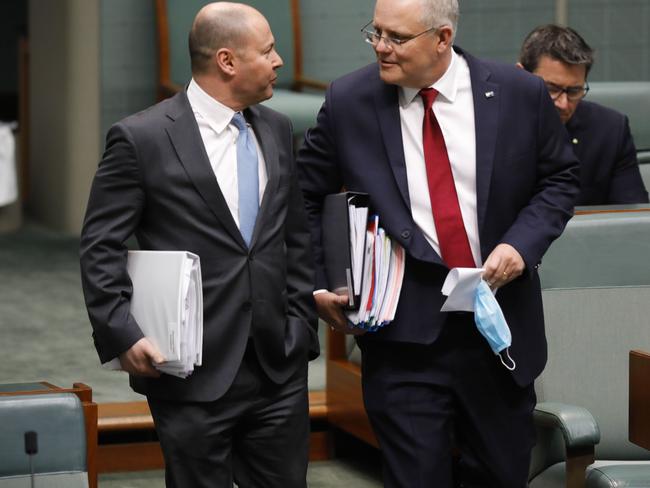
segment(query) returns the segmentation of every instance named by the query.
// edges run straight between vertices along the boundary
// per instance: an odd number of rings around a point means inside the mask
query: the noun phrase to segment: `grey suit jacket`
[[[126,270],[127,240],[134,233],[141,249],[190,251],[200,256],[202,270],[204,302],[204,339],[203,364],[186,380],[164,375],[158,379],[131,377],[131,385],[138,392],[160,398],[207,402],[220,397],[230,386],[241,362],[249,337],[254,341],[261,365],[271,380],[280,383],[318,354],[317,324],[313,303],[313,274],[309,232],[302,199],[295,174],[290,123],[286,117],[263,106],[252,106],[244,112],[262,146],[269,179],[261,202],[250,250],[246,246],[227,205],[208,160],[196,121],[186,95],[184,91],[171,98],[115,124],[108,133],[106,148],[92,185],[81,238],[81,265],[82,283],[96,347],[101,361],[106,362],[126,350],[143,336],[129,309],[132,286]]]

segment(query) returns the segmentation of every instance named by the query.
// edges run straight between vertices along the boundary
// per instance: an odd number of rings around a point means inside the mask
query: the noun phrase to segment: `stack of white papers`
[[[133,288],[130,312],[147,338],[159,349],[165,359],[164,363],[154,366],[162,372],[182,378],[189,376],[193,371],[195,366],[200,366],[202,362],[203,324],[202,283],[199,256],[183,251],[129,251],[128,255],[127,270],[132,280]],[[112,369],[121,369],[117,358],[104,365]]]
[[[372,216],[367,226],[365,237],[365,247],[362,261],[363,265],[360,276],[354,276],[354,283],[361,282],[360,305],[358,310],[346,313],[348,320],[357,327],[370,331],[374,331],[392,321],[395,315],[401,290],[405,266],[405,251],[398,243],[392,241],[383,229],[379,227],[379,220],[377,216]],[[350,249],[355,249],[353,244]]]
[[[363,269],[364,253],[364,244],[368,218],[368,206],[358,207],[349,203],[350,251],[351,262],[354,287],[354,296],[360,295],[361,289],[361,278]]]

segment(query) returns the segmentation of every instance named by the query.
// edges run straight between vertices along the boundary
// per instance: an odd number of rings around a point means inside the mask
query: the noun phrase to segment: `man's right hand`
[[[119,355],[119,358],[122,369],[130,374],[137,376],[159,377],[161,374],[158,370],[154,368],[153,364],[160,364],[166,360],[158,349],[146,338],[143,338],[138,341],[126,351]]]
[[[317,311],[320,318],[324,321],[334,330],[353,335],[363,335],[366,331],[350,326],[344,313],[343,308],[348,302],[348,297],[335,294],[331,292],[321,292],[314,295]]]

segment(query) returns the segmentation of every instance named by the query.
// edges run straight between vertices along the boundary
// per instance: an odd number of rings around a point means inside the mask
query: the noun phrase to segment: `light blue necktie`
[[[230,122],[237,127],[239,131],[237,142],[237,156],[239,215],[239,220],[240,232],[249,248],[259,207],[259,190],[258,159],[255,141],[249,131],[245,119],[241,113],[237,111]]]

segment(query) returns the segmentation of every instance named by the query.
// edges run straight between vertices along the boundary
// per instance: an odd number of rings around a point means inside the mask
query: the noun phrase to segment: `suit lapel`
[[[476,149],[476,174],[477,212],[479,236],[483,236],[483,231],[493,169],[498,131],[499,109],[500,104],[499,85],[488,81],[490,77],[490,73],[480,61],[455,47],[465,58],[469,66],[472,87],[475,119]]]
[[[198,192],[211,210],[221,222],[232,238],[245,248],[245,243],[228,207],[212,169],[193,113],[185,92],[182,91],[170,100],[171,107],[167,115],[172,122],[166,130],[179,159]]]
[[[376,105],[377,115],[382,135],[382,138],[391,169],[395,179],[404,203],[410,212],[410,202],[408,190],[407,172],[403,148],[398,96],[398,90],[396,86],[392,85],[388,85],[380,81],[381,85],[380,90],[376,92]]]
[[[255,244],[260,229],[267,216],[272,198],[277,193],[279,181],[279,156],[277,143],[270,126],[261,116],[257,107],[250,107],[246,112],[246,117],[252,127],[261,148],[265,161],[268,179],[262,198],[251,241],[251,247]]]
[[[398,88],[393,85],[388,85],[379,80],[381,86],[375,93],[377,116],[380,127],[382,139],[391,169],[404,204],[404,209],[410,221],[413,230],[411,240],[407,246],[410,254],[418,259],[443,265],[442,259],[433,249],[412,219],[411,207],[408,186],[408,181],[402,137],[400,112],[399,111]]]

